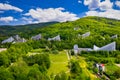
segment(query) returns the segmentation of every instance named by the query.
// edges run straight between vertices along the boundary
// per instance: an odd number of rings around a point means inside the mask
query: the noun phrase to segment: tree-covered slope
[[[59,35],[61,36],[62,41],[58,43],[61,43],[62,45],[62,42],[66,44],[66,48],[68,45],[72,47],[74,44],[78,44],[81,47],[93,47],[94,43],[95,44],[98,46],[102,46],[107,44],[113,41],[119,41],[119,38],[118,36],[118,39],[111,39],[110,37],[116,34],[120,36],[120,21],[118,20],[111,19],[98,17],[83,17],[85,18],[81,18],[75,21],[69,22],[59,23],[45,27],[44,27],[37,29],[30,31],[32,32],[22,33],[21,35],[27,38],[29,38],[34,35],[41,33],[43,37],[43,38],[48,39],[49,37],[53,37]],[[81,37],[78,37],[78,34],[83,34],[87,32],[90,32],[91,34],[90,36],[85,38],[86,39],[82,39]],[[77,28],[77,30],[74,30],[74,28]],[[119,44],[119,43],[120,42],[116,43]]]
[[[92,48],[94,44],[101,47],[102,46],[103,46],[111,42],[116,41],[117,43],[117,49],[120,49],[119,45],[120,43],[119,39],[120,39],[119,37],[116,39],[111,39],[110,37],[116,34],[120,37],[120,21],[118,20],[111,19],[99,17],[90,17],[92,16],[88,17],[81,18],[75,21],[69,22],[58,23],[51,25],[47,25],[46,27],[42,27],[36,26],[36,27],[40,27],[38,28],[31,30],[29,30],[29,27],[25,29],[24,27],[25,32],[20,33],[20,31],[16,29],[15,31],[21,34],[19,35],[28,39],[32,37],[30,36],[36,35],[40,33],[41,33],[43,38],[46,40],[50,37],[54,37],[55,36],[60,35],[62,41],[60,42],[56,42],[52,43],[57,47],[60,48],[58,47],[67,48],[72,48],[74,44],[78,44],[80,48],[81,47],[88,47]],[[79,36],[78,37],[79,33],[81,35],[87,32],[90,32],[91,33],[90,36],[83,39]],[[35,26],[29,25],[31,28],[30,29]],[[74,30],[75,27],[78,30]],[[14,34],[16,33],[12,33],[10,34]],[[45,45],[49,46],[46,44],[45,44]]]
[[[118,20],[109,19],[105,18],[97,17],[84,17],[86,18],[82,18],[76,21],[71,22],[67,22],[55,24],[47,27],[43,27],[32,31],[27,33],[30,35],[40,33],[41,33],[46,37],[50,36],[48,37],[54,36],[58,34],[64,35],[64,34],[71,37],[77,34],[82,34],[88,31],[92,32],[92,34],[99,34],[105,36],[103,35],[110,34],[108,35],[118,34],[119,36],[120,21]],[[74,30],[74,28],[79,28],[78,30]],[[66,39],[68,38],[67,36]]]
[[[99,76],[98,72],[98,69],[93,67],[93,63],[98,63],[105,64],[105,68],[106,70],[105,72],[111,80],[115,80],[119,78],[120,78],[120,70],[118,66],[116,66],[116,64],[120,64],[120,29],[120,21],[118,20],[109,19],[105,18],[97,17],[86,17],[80,19],[76,21],[70,22],[58,23],[44,27],[42,27],[28,31],[20,33],[20,36],[27,38],[27,42],[23,43],[18,43],[7,45],[6,43],[7,49],[8,50],[1,52],[0,53],[0,80],[9,80],[7,79],[14,80],[29,80],[33,79],[42,80],[104,80],[106,76],[101,74],[104,72],[102,71],[99,72],[102,76],[103,77],[100,76],[96,77],[97,73]],[[79,47],[92,48],[94,44],[100,47],[105,45],[116,40],[117,48],[117,50],[108,52],[106,51],[92,51],[88,52],[86,51],[82,51],[81,54],[77,55],[74,56],[73,49],[74,44],[78,44]],[[57,35],[60,35],[61,39],[61,41],[50,41],[46,40],[50,37],[53,37]],[[39,34],[40,32],[42,35],[42,39],[38,40],[31,40],[30,38],[31,36]],[[77,35],[79,34],[83,34],[87,32],[91,33],[89,37],[83,38]],[[113,38],[112,40],[111,36],[117,34],[119,38]],[[2,46],[0,43],[0,47],[5,47],[3,46]],[[63,70],[63,72],[59,71]]]

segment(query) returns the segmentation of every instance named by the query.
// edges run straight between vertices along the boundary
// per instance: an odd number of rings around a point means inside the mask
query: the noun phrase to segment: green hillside
[[[71,47],[75,44],[77,44],[81,47],[93,47],[94,43],[95,44],[98,46],[102,46],[109,43],[113,41],[117,41],[119,45],[119,41],[118,39],[120,38],[116,39],[110,39],[110,37],[116,34],[119,36],[120,36],[120,21],[118,20],[104,18],[98,17],[85,17],[83,18],[82,18],[72,22],[69,22],[59,23],[45,27],[44,27],[30,31],[31,32],[22,33],[21,36],[28,38],[29,38],[34,35],[41,33],[44,39],[48,39],[49,37],[53,37],[59,35],[60,35],[60,36],[62,40],[61,42],[56,42],[56,44],[59,43],[61,43],[61,47],[68,48],[73,48]],[[78,34],[83,34],[87,32],[90,32],[91,34],[90,36],[84,39],[81,39],[81,37],[78,37]],[[74,28],[78,28],[78,30],[74,30]],[[120,49],[118,44],[117,47],[119,49]],[[64,44],[65,42],[65,46]]]
[[[120,21],[118,20],[111,19],[99,17],[83,17],[85,18],[81,18],[75,21],[69,22],[58,23],[54,24],[52,22],[52,25],[48,25],[44,24],[42,28],[39,24],[33,25],[26,26],[28,25],[22,26],[16,26],[13,30],[12,27],[10,29],[6,27],[2,30],[1,35],[5,35],[5,38],[7,34],[11,35],[20,34],[20,36],[25,37],[27,39],[31,38],[33,35],[37,35],[37,34],[41,33],[44,40],[46,40],[50,37],[54,37],[55,36],[60,35],[62,41],[60,42],[54,42],[54,43],[57,47],[61,47],[67,49],[68,49],[72,48],[74,44],[78,44],[80,48],[81,47],[88,47],[92,48],[94,44],[98,46],[102,46],[107,44],[113,41],[116,41],[118,45],[117,44],[117,49],[120,49],[119,44],[120,44],[119,37],[117,38],[119,39],[110,39],[110,37],[116,34],[119,36],[120,36]],[[86,39],[81,39],[81,37],[78,37],[78,34],[82,35],[83,34],[87,32],[89,32],[91,33],[90,36],[85,38]],[[6,39],[1,37],[1,40]],[[74,30],[74,28],[76,28],[79,30]]]
[[[120,62],[120,21],[118,20],[104,18],[98,17],[85,17],[71,22],[55,23],[42,25],[40,26],[39,24],[33,25],[28,25],[30,26],[25,25],[21,27],[15,26],[13,31],[13,27],[5,27],[0,28],[2,32],[1,32],[0,36],[1,40],[3,40],[8,37],[13,36],[18,33],[21,37],[27,38],[27,42],[23,43],[7,44],[0,44],[0,47],[7,47],[7,50],[5,51],[0,52],[0,80],[107,80],[105,79],[115,80],[120,78],[120,70],[119,66]],[[74,55],[73,48],[74,44],[78,44],[79,48],[93,48],[94,44],[100,47],[108,44],[112,42],[115,41],[117,46],[117,50],[115,51],[83,51],[79,54],[78,55]],[[99,69],[93,66],[94,63],[103,64],[105,65],[105,71],[97,70]],[[42,34],[42,39],[38,40],[33,40],[29,39],[34,35],[38,34]],[[48,37],[49,38],[57,36],[58,35],[60,35],[61,39],[61,41],[48,41]],[[90,32],[90,36],[83,38],[79,36],[87,32]],[[118,38],[111,38],[111,36],[118,34]]]

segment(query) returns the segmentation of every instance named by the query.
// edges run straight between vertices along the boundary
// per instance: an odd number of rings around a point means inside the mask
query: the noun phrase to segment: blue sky
[[[119,19],[120,21],[120,0],[0,0],[0,25],[19,25],[35,23],[46,22],[57,21],[59,22],[72,21],[76,20],[82,17],[89,16],[97,16],[110,18]]]

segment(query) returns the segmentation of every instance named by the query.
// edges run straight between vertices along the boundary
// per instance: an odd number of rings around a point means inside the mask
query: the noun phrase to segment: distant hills
[[[31,24],[24,25],[20,25],[14,26],[6,25],[0,26],[0,39],[4,38],[18,34],[29,32],[32,30],[36,29],[37,28],[43,27],[57,23],[59,22],[47,22],[45,23]]]
[[[0,34],[3,35],[11,35],[15,34],[19,32],[20,34],[20,32],[24,32],[32,30],[36,28],[39,28],[45,26],[51,25],[59,22],[47,22],[45,23],[31,24],[24,25],[10,26],[8,25],[0,26]]]

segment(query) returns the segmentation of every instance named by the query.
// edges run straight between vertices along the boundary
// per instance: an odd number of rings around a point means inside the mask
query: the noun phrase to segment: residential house
[[[98,72],[103,71],[104,73],[105,69],[105,65],[103,64],[94,63],[94,67],[95,67],[100,71]]]

